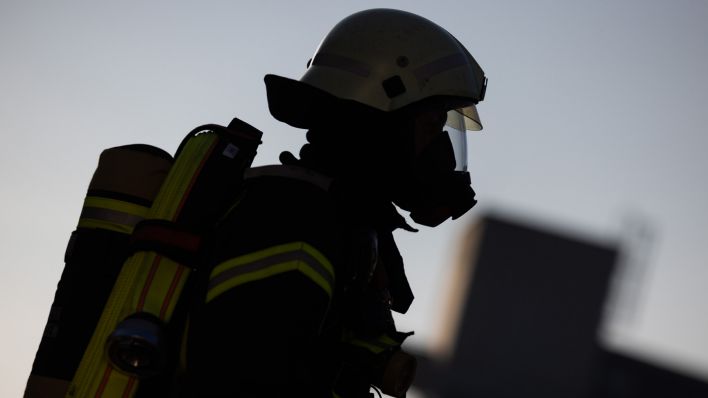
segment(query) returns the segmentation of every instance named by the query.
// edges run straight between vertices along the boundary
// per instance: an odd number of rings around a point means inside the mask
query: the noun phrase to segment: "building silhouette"
[[[611,279],[619,252],[611,245],[568,236],[494,215],[485,216],[470,230],[456,270],[445,310],[444,328],[430,352],[422,353],[415,386],[430,396],[445,398],[469,397],[508,398],[673,397],[708,397],[708,384],[609,350],[601,346],[597,336]]]

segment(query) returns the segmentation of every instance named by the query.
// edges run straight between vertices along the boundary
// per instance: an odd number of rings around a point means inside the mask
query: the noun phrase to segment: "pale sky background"
[[[159,146],[172,153],[189,129],[202,123],[227,123],[235,115],[266,132],[256,164],[274,163],[281,150],[297,150],[304,141],[304,132],[275,121],[268,113],[262,78],[267,72],[298,78],[320,40],[337,21],[358,10],[383,6],[416,12],[444,26],[466,45],[490,77],[487,99],[478,107],[486,130],[469,139],[470,172],[481,204],[458,222],[415,234],[397,234],[417,299],[408,315],[399,319],[399,328],[417,330],[412,342],[424,348],[435,334],[438,311],[459,233],[486,210],[496,209],[602,241],[623,237],[623,219],[639,219],[650,227],[654,238],[639,255],[644,272],[636,314],[609,323],[609,343],[708,379],[708,206],[706,116],[708,109],[708,2],[698,0],[654,1],[330,1],[119,1],[0,1],[0,181],[2,192],[0,211],[0,397],[21,397],[63,265],[63,252],[71,231],[75,228],[86,189],[102,148],[138,142]]]

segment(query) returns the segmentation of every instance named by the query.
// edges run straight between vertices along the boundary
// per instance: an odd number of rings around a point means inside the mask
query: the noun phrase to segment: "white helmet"
[[[413,104],[429,101],[443,104],[449,110],[455,109],[463,116],[464,126],[452,126],[462,130],[482,130],[475,104],[484,99],[487,80],[480,66],[460,42],[443,28],[424,18],[408,12],[390,9],[372,9],[356,13],[339,22],[322,41],[308,65],[307,71],[298,82],[272,75],[266,76],[271,113],[278,119],[297,127],[309,128],[315,112],[306,108],[318,103],[318,90],[343,100],[350,100],[386,112],[392,112]]]

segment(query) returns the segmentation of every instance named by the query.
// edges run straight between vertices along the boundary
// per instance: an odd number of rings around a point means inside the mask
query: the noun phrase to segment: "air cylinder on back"
[[[135,225],[145,217],[173,163],[173,157],[161,149],[149,145],[135,144],[106,149],[101,154],[97,168],[89,185],[77,228],[71,235],[65,255],[65,266],[59,282],[44,333],[35,358],[24,397],[64,397],[103,310],[114,283],[128,254],[129,238]]]

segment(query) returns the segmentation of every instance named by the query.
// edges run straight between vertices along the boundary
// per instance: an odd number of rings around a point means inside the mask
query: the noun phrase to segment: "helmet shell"
[[[481,130],[481,124],[474,105],[484,98],[486,79],[483,71],[476,61],[454,36],[438,25],[420,16],[404,11],[389,9],[372,9],[356,13],[339,22],[322,40],[299,82],[322,91],[340,99],[353,101],[384,112],[391,112],[430,99],[436,99],[448,109],[457,109],[465,116],[466,130]]]

